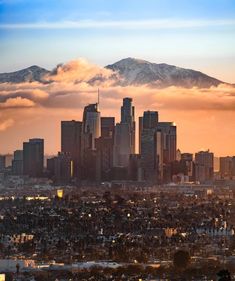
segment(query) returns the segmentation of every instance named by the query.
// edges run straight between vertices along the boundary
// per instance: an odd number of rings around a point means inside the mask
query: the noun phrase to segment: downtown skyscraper
[[[32,177],[42,177],[43,175],[43,170],[44,164],[43,166],[44,160],[44,141],[45,140],[36,138],[37,139],[31,139],[27,142],[23,142],[23,174]]]
[[[135,154],[135,110],[133,105],[132,104],[132,99],[127,97],[123,99],[123,104],[121,107],[121,122],[116,124],[115,130],[114,147],[114,166],[117,167],[127,167],[129,163],[129,158],[131,154]]]
[[[61,152],[70,156],[71,157],[71,161],[73,161],[73,168],[72,166],[74,176],[77,178],[81,178],[81,173],[80,175],[81,167],[81,156],[82,134],[82,122],[73,120],[71,121],[61,121]],[[61,155],[60,158],[61,160]]]
[[[81,150],[82,160],[82,179],[87,180],[95,181],[96,179],[96,139],[98,139],[101,135],[101,126],[100,113],[98,109],[98,103],[94,103],[96,104],[90,104],[86,106],[85,107],[83,112],[82,129],[82,146]]]

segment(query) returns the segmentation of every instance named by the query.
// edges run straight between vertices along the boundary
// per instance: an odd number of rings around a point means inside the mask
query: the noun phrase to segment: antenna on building
[[[99,107],[100,97],[100,92],[98,87],[97,96],[97,111]]]

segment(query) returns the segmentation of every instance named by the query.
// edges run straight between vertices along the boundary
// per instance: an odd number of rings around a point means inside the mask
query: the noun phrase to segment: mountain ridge
[[[32,66],[16,71],[12,72],[0,73],[0,83],[16,83],[31,82],[35,82],[35,81],[39,82],[43,82],[45,81],[44,78],[46,75],[50,74],[50,71],[44,68],[40,67],[36,65],[32,65]]]
[[[177,86],[187,88],[197,87],[200,88],[208,88],[212,86],[217,86],[220,84],[228,84],[234,86],[234,84],[227,83],[196,70],[184,68],[164,63],[153,63],[145,60],[128,57],[120,60],[112,64],[103,67],[112,71],[113,71],[112,77],[115,85],[124,86],[136,86],[147,85],[151,87],[162,88],[173,86]],[[5,73],[0,73],[0,83],[16,83],[31,82],[50,83],[50,79],[47,77],[53,77],[54,70],[51,71],[36,65],[31,66],[17,71]],[[105,78],[98,76],[91,79],[90,84],[93,84],[98,81],[102,82]]]
[[[147,85],[158,87],[181,86],[188,88],[191,87],[208,88],[212,86],[217,86],[222,83],[226,83],[203,73],[199,71],[179,67],[163,63],[158,64],[149,62],[149,61],[137,59],[129,57],[130,58],[123,59],[113,64],[106,66],[106,68],[110,69],[119,73],[119,75],[123,78],[122,83],[123,86],[149,84]]]

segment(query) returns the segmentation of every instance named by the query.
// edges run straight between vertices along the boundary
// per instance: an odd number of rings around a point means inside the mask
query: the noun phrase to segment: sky
[[[134,57],[158,63],[167,63],[202,71],[225,82],[235,83],[235,0],[103,0],[0,0],[0,72],[11,72],[34,64],[52,70],[58,63],[66,63],[84,58],[92,65],[104,66],[126,57]],[[96,90],[75,86],[71,80],[66,83],[57,81],[51,88],[42,88],[44,95],[52,95],[55,99],[43,103],[38,101],[38,94],[31,94],[41,85],[22,85],[14,86],[14,97],[12,97],[12,88],[8,85],[0,88],[0,153],[12,152],[15,148],[20,148],[22,141],[30,137],[42,135],[47,140],[46,149],[48,153],[54,153],[59,150],[59,123],[61,119],[80,118],[83,104],[92,100]],[[218,155],[235,154],[235,135],[232,123],[235,119],[234,94],[232,89],[221,87],[206,92],[190,90],[186,98],[185,89],[170,89],[160,92],[145,105],[147,109],[159,110],[162,118],[177,121],[179,138],[178,145],[183,151],[194,151],[210,148]],[[137,112],[141,113],[144,95],[153,97],[152,91],[147,89],[126,89],[112,89],[114,97],[109,97],[110,88],[105,85],[103,91],[109,102],[111,98],[118,119],[121,99],[124,95],[132,95],[136,100]],[[61,87],[67,92],[65,106],[55,98],[55,90]],[[110,111],[106,100],[103,98],[103,114],[107,115]],[[177,104],[188,105],[186,112]],[[197,103],[196,109],[187,104]],[[78,94],[75,98],[71,96],[73,91]],[[22,88],[26,93],[22,94]]]

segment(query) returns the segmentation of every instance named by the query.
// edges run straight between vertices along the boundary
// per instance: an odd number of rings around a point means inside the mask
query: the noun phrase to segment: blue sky
[[[114,62],[122,58],[131,56],[158,62],[163,62],[200,70],[229,82],[235,82],[235,0],[229,0],[105,0],[0,0],[0,51],[1,57],[0,72],[15,70],[35,64],[51,69],[57,64],[81,57],[85,58],[92,62],[102,65]]]

